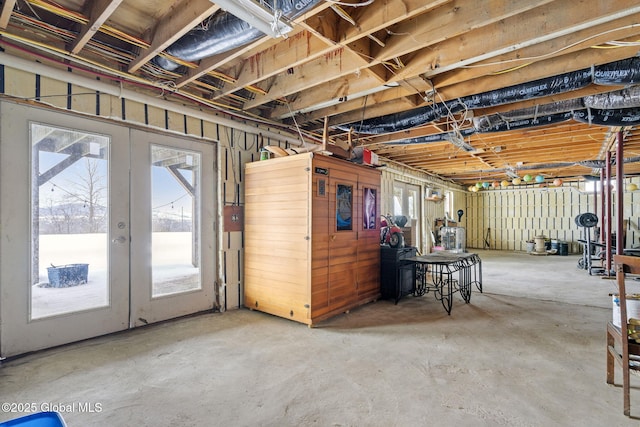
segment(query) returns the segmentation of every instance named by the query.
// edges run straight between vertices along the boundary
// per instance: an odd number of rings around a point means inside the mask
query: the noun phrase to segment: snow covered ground
[[[33,319],[71,312],[107,306],[109,302],[109,293],[107,283],[109,241],[106,233],[96,234],[72,234],[40,235],[40,281],[31,288],[31,311]],[[158,296],[200,288],[200,270],[192,265],[191,252],[191,232],[152,233],[152,259],[153,295]],[[49,287],[47,267],[67,265],[68,264],[88,264],[88,283],[67,287]],[[148,268],[151,262],[142,266],[133,264],[130,268]],[[148,287],[149,283],[133,283],[130,285]],[[124,266],[112,266],[117,269]]]

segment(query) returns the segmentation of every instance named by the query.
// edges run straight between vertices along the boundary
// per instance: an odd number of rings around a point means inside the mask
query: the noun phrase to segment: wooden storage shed
[[[379,270],[380,254],[379,238],[380,196],[380,170],[312,152],[246,164],[245,180],[245,276],[244,302],[247,307],[311,325],[327,318],[378,298],[380,294]]]

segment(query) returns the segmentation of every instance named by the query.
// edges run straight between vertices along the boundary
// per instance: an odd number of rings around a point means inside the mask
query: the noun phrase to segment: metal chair
[[[640,338],[640,322],[635,319],[629,321],[627,314],[627,300],[626,285],[625,281],[627,274],[640,274],[640,257],[620,255],[615,255],[614,260],[616,275],[616,280],[620,305],[620,329],[610,320],[607,325],[607,366],[606,383],[614,384],[615,362],[619,363],[622,368],[623,406],[624,415],[630,416],[630,371],[632,370],[640,372],[640,345],[634,338]]]

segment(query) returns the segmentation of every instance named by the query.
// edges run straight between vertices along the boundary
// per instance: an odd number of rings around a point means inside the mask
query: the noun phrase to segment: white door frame
[[[2,227],[0,245],[0,357],[11,356],[121,330],[128,328],[129,308],[129,245],[109,245],[109,266],[119,265],[117,269],[110,266],[108,306],[51,317],[32,320],[30,315],[31,299],[31,161],[31,146],[29,130],[31,122],[47,123],[57,127],[102,134],[111,136],[109,162],[110,166],[109,181],[110,201],[124,200],[124,203],[109,203],[109,241],[113,230],[118,230],[116,224],[123,221],[128,233],[129,215],[128,199],[129,189],[128,167],[129,163],[128,130],[122,127],[43,109],[30,107],[7,102],[0,102],[1,125],[0,130],[0,223]],[[116,173],[113,169],[114,164],[127,164],[126,170]]]
[[[132,150],[132,197],[131,202],[132,222],[131,315],[131,323],[132,327],[156,322],[214,308],[215,299],[215,275],[217,247],[214,228],[216,211],[215,206],[216,201],[215,190],[216,175],[215,170],[215,148],[213,144],[151,132],[131,130]],[[151,253],[151,156],[150,151],[152,145],[191,151],[200,154],[201,164],[201,173],[199,191],[200,205],[199,214],[200,278],[201,288],[196,290],[152,298],[152,288],[151,265],[148,258]]]
[[[215,305],[215,289],[217,242],[215,235],[217,193],[216,148],[214,144],[186,137],[175,137],[164,134],[132,130],[128,127],[108,122],[0,100],[0,359],[33,351],[102,335],[141,325],[209,309]],[[107,135],[111,137],[109,185],[109,306],[32,320],[30,313],[31,291],[31,148],[29,126],[32,121],[63,128]],[[150,285],[150,262],[144,257],[150,254],[150,247],[142,243],[150,237],[149,216],[150,206],[148,188],[150,172],[149,163],[138,163],[149,151],[149,143],[165,144],[202,153],[203,170],[201,191],[203,196],[201,219],[201,278],[202,288],[197,291],[151,299]],[[143,317],[145,322],[136,321]],[[132,165],[132,157],[137,159]]]

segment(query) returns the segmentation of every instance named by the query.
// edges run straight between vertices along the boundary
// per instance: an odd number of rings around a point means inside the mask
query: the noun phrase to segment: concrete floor
[[[83,342],[4,362],[0,369],[0,401],[26,403],[61,409],[68,426],[553,426],[637,426],[639,421],[622,415],[622,389],[605,384],[605,325],[611,316],[610,294],[616,283],[589,275],[576,267],[578,256],[533,256],[522,253],[479,251],[483,260],[485,294],[474,292],[467,306],[457,294],[450,317],[430,293],[420,298],[406,297],[397,306],[388,301],[377,301],[328,320],[313,328],[247,309],[191,317]],[[640,389],[632,389],[632,414],[640,416]],[[0,422],[19,415],[0,411]],[[634,385],[640,385],[640,378],[634,377]]]

